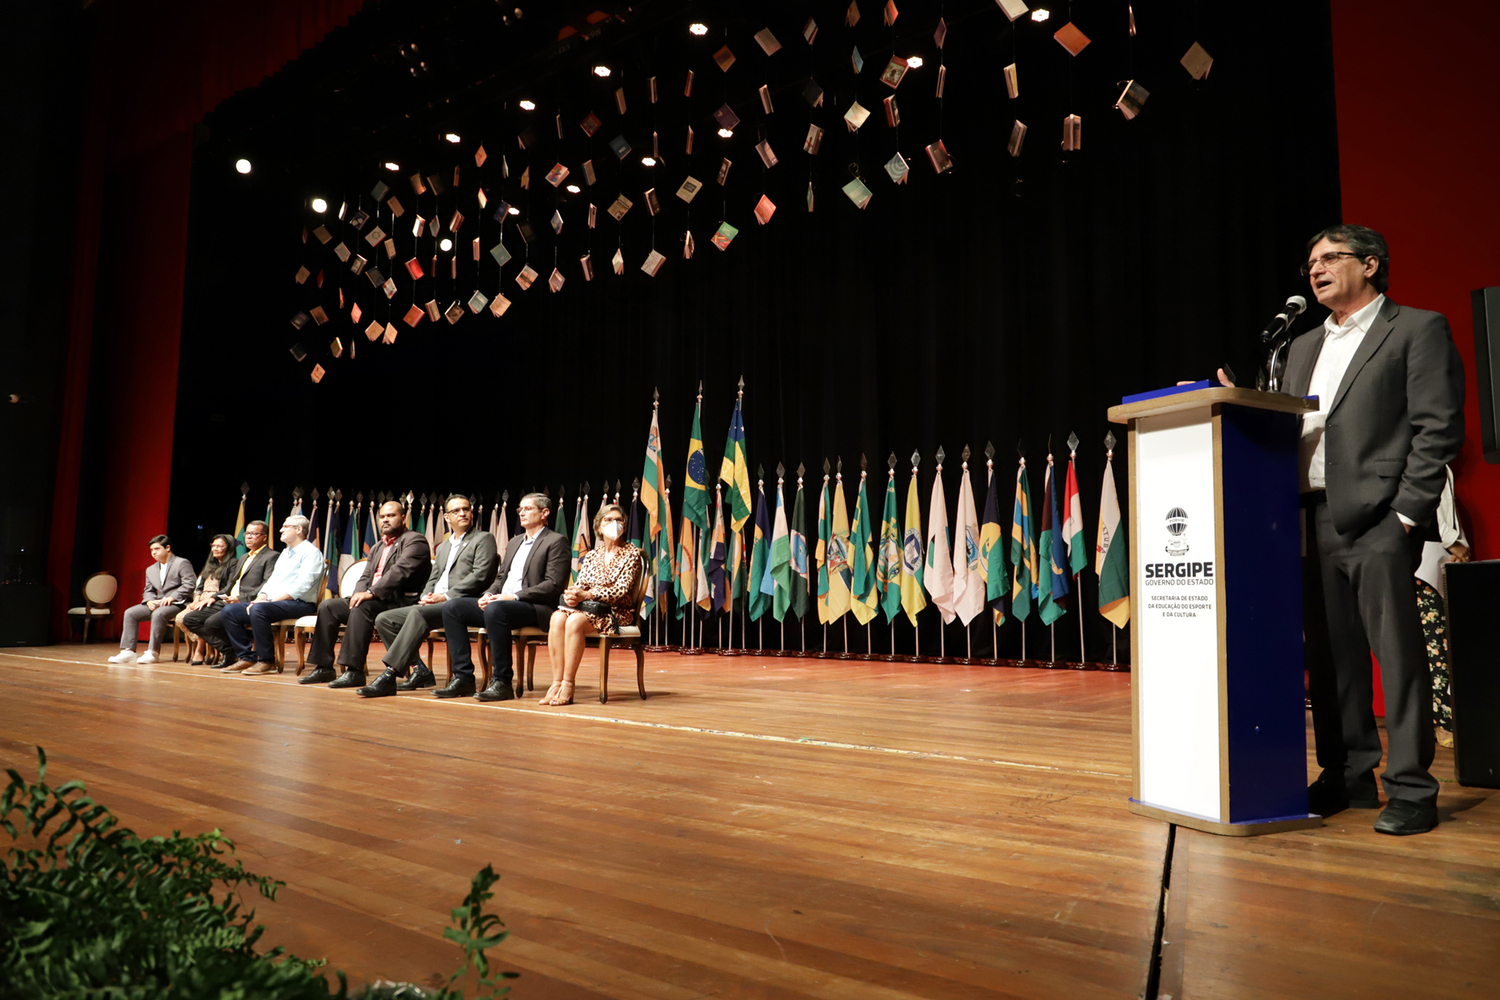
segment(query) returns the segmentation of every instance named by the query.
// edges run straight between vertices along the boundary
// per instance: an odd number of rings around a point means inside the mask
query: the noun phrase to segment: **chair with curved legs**
[[[111,611],[110,606],[118,590],[118,581],[112,574],[102,571],[94,574],[86,581],[83,588],[84,606],[67,609],[67,615],[70,622],[77,618],[82,618],[82,642],[87,643],[90,623],[98,621],[101,631],[110,620]]]
[[[636,661],[636,677],[639,696],[643,701],[648,697],[644,685],[644,637],[639,623],[643,621],[644,604],[649,582],[644,563],[631,596],[637,610],[636,625],[622,626],[617,635],[593,635],[585,637],[588,644],[597,646],[599,650],[600,690],[599,699],[602,704],[608,702],[608,678],[610,649],[622,647],[634,649]],[[539,629],[518,629],[517,640],[517,697],[521,695],[522,655],[524,647],[525,690],[532,690],[534,669],[537,647],[546,644],[530,637],[538,633],[547,634]],[[525,638],[519,633],[531,633]]]

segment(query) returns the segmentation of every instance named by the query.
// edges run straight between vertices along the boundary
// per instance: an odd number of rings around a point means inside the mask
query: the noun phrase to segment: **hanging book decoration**
[[[532,285],[538,276],[538,272],[529,265],[525,265],[516,277],[515,282],[524,290],[529,289]]]
[[[811,155],[817,155],[820,149],[823,136],[823,129],[816,125],[809,125],[808,131],[804,143],[804,150]]]
[[[723,187],[727,182],[731,165],[731,160],[727,158],[723,158],[717,175],[717,182],[719,186]]]
[[[1114,107],[1122,113],[1126,120],[1130,120],[1139,115],[1149,96],[1149,92],[1135,80],[1129,80],[1126,84]]]
[[[472,313],[477,315],[489,303],[489,299],[483,292],[476,290],[468,301],[468,307]]]
[[[503,294],[497,292],[496,296],[489,302],[489,308],[492,315],[497,318],[503,316],[510,306],[512,302]]]
[[[570,173],[569,168],[559,162],[547,173],[545,178],[548,183],[555,188],[559,186],[562,182]]]
[[[651,276],[656,276],[665,260],[664,256],[654,249],[652,249],[643,263],[641,269],[647,274]]]
[[[616,275],[624,275],[624,260],[622,250],[618,247],[611,260],[612,267]]]
[[[738,229],[727,222],[721,222],[711,241],[713,245],[722,251],[726,250],[731,242],[738,233]]]
[[[952,168],[952,162],[943,140],[939,140],[927,146],[925,150],[935,173],[941,174],[946,172]]]
[[[685,202],[690,203],[702,187],[702,183],[692,176],[688,176],[679,188],[676,193],[679,198]]]
[[[885,170],[895,184],[905,184],[909,173],[909,164],[898,151],[885,165]]]
[[[554,293],[560,292],[565,283],[565,277],[558,268],[554,267],[553,271],[549,277],[548,284],[550,290]]]
[[[1064,151],[1076,151],[1081,149],[1081,117],[1075,114],[1071,114],[1065,117],[1063,124],[1063,137],[1061,145]]]
[[[767,56],[773,55],[781,49],[781,45],[768,26],[755,33],[754,38]]]
[[[442,312],[434,298],[425,303],[424,307],[429,319],[435,323],[442,315]]]
[[[857,132],[868,118],[871,113],[855,100],[843,116],[849,132]]]
[[[762,226],[769,222],[775,211],[776,207],[767,195],[763,194],[753,211],[758,221]]]
[[[860,178],[856,177],[843,186],[842,190],[855,206],[862,210],[868,205],[872,197],[872,193]]]
[[[464,315],[464,306],[455,300],[444,312],[444,316],[451,325],[455,325]]]
[[[587,253],[580,258],[581,269],[586,281],[592,282],[594,276],[591,255]]]
[[[415,328],[420,322],[424,318],[425,314],[420,306],[413,304],[409,308],[403,318],[404,322],[410,327]]]
[[[1006,86],[1008,96],[1011,100],[1019,97],[1018,74],[1017,66],[1014,62],[1004,67],[1003,74]]]
[[[908,59],[893,56],[887,64],[880,78],[881,82],[894,89],[898,87],[909,67]]]

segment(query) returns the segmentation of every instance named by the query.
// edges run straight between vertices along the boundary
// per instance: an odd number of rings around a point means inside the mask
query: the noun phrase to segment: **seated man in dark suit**
[[[388,610],[377,616],[376,627],[387,649],[384,672],[368,686],[360,689],[359,694],[365,697],[382,697],[436,685],[435,679],[430,669],[418,659],[418,650],[431,631],[442,626],[443,604],[450,599],[476,597],[494,580],[497,564],[497,547],[493,534],[474,528],[475,509],[467,496],[455,494],[446,499],[444,515],[451,534],[439,544],[422,596],[416,605]],[[416,669],[408,681],[397,683],[413,663]]]
[[[378,515],[381,539],[366,561],[366,568],[352,596],[326,599],[318,608],[314,636],[307,662],[313,669],[299,681],[303,684],[330,683],[333,688],[364,687],[364,669],[376,617],[384,611],[414,604],[418,597],[417,581],[429,566],[430,551],[426,537],[405,527],[405,507],[400,501],[390,500],[381,505]],[[340,625],[346,626],[336,662],[345,668],[343,674],[334,679],[334,648]]]
[[[257,520],[245,525],[244,544],[249,551],[239,559],[228,584],[211,602],[200,608],[187,611],[183,617],[183,624],[187,631],[198,635],[222,654],[222,659],[213,669],[222,669],[237,659],[223,628],[221,613],[229,604],[251,602],[258,594],[264,582],[270,578],[278,553],[267,545],[268,531],[265,522]]]
[[[521,498],[517,512],[523,532],[510,540],[493,584],[478,598],[453,598],[441,604],[451,675],[448,685],[434,692],[438,698],[451,698],[473,695],[476,689],[467,628],[483,626],[488,632],[495,676],[490,686],[477,697],[486,702],[513,699],[511,629],[529,626],[545,628],[568,580],[571,553],[567,537],[546,527],[551,501],[545,494],[531,493]]]

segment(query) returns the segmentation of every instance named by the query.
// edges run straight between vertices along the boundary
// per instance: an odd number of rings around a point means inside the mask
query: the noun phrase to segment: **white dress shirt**
[[[170,558],[168,562],[159,563],[159,588],[162,592],[164,597],[166,596],[166,587],[168,567],[170,562]]]
[[[452,535],[449,539],[450,549],[447,562],[443,571],[434,588],[434,593],[438,595],[445,595],[449,587],[449,576],[451,569],[467,538],[467,532],[462,535]]]
[[[502,595],[516,595],[520,591],[526,565],[532,551],[536,537],[540,534],[539,530],[536,534],[526,536],[522,541],[517,551],[506,579],[500,591]]]
[[[1385,295],[1378,295],[1374,300],[1348,317],[1342,325],[1335,324],[1331,314],[1325,321],[1325,336],[1310,381],[1308,394],[1319,398],[1320,409],[1316,412],[1304,414],[1300,444],[1301,492],[1326,489],[1324,436],[1327,414],[1354,354],[1362,342],[1385,300]]]

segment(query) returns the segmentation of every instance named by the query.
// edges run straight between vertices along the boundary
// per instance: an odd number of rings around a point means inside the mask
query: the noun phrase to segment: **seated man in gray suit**
[[[436,686],[433,672],[417,658],[421,644],[433,630],[442,627],[442,607],[448,599],[478,597],[494,578],[497,566],[497,544],[493,535],[486,531],[474,529],[475,512],[471,500],[461,493],[447,497],[444,514],[450,533],[438,546],[432,567],[421,597],[415,606],[387,610],[376,618],[376,627],[387,649],[384,672],[368,686],[360,689],[359,695],[374,698],[394,695],[399,690],[409,691]],[[396,683],[413,663],[416,669],[408,681]]]
[[[197,635],[221,653],[223,658],[213,667],[219,670],[236,659],[222,627],[221,613],[228,604],[252,601],[257,596],[262,585],[270,576],[278,554],[267,545],[269,531],[264,521],[255,520],[245,526],[243,543],[249,551],[239,558],[231,575],[220,591],[206,605],[183,614],[183,624],[187,631]]]
[[[110,663],[157,663],[161,642],[167,636],[176,616],[192,595],[196,580],[194,569],[187,558],[173,555],[169,538],[165,535],[157,535],[150,540],[150,551],[154,561],[145,572],[145,585],[141,602],[125,610],[121,634],[119,653],[109,658]],[[148,619],[152,622],[147,652],[137,659],[136,649],[139,624]]]
[[[474,695],[476,688],[467,628],[484,626],[491,646],[494,680],[478,697],[485,702],[513,699],[512,678],[511,629],[528,626],[545,628],[569,579],[570,549],[567,537],[546,527],[552,500],[540,492],[523,496],[516,510],[523,532],[510,539],[493,583],[480,598],[456,598],[440,604],[452,676],[447,686],[434,692],[437,698],[452,698]]]

